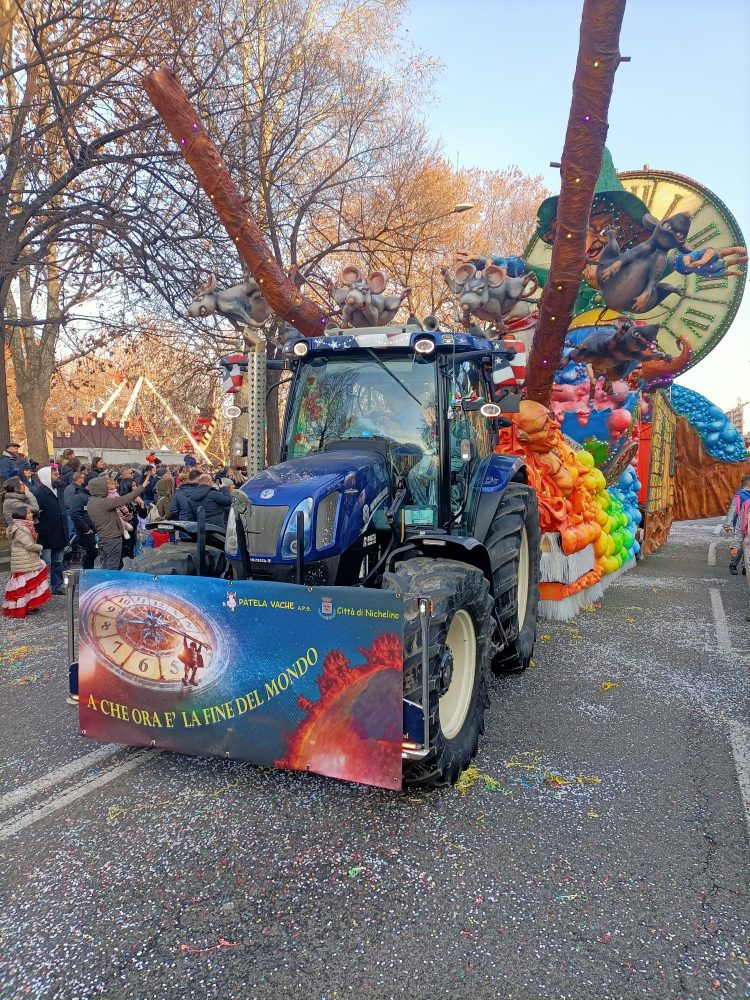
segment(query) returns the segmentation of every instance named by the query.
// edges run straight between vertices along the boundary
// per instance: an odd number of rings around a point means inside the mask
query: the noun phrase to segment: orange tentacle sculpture
[[[243,196],[234,183],[220,153],[210,138],[175,75],[169,69],[161,68],[145,77],[144,86],[149,97],[213,205],[223,225],[261,289],[264,297],[274,312],[306,335],[313,336],[321,332],[325,317],[313,303],[301,294],[274,258],[255,219],[250,215]]]

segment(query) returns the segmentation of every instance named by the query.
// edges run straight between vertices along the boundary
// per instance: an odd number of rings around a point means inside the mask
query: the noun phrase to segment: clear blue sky
[[[633,59],[618,69],[610,111],[608,144],[618,170],[640,169],[644,164],[693,177],[719,196],[735,216],[747,241],[750,234],[750,0],[627,0],[619,50]],[[443,138],[446,155],[463,166],[501,168],[515,164],[529,174],[541,174],[552,193],[559,191],[559,173],[548,165],[560,159],[567,123],[583,0],[411,0],[411,12],[406,21],[407,37],[418,48],[440,59],[444,66],[436,84],[434,102],[424,110],[434,136]],[[725,407],[750,399],[750,292],[746,289],[742,306],[729,332],[713,352],[680,381]],[[750,421],[750,406],[745,411],[746,427]]]

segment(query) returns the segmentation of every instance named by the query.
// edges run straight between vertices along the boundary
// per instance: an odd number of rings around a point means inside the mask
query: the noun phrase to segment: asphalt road
[[[574,625],[541,625],[534,669],[498,683],[481,752],[461,791],[388,793],[302,774],[93,744],[78,736],[75,710],[66,705],[64,600],[28,623],[3,623],[0,652],[0,997],[79,998],[334,998],[435,1000],[445,998],[742,998],[750,996],[747,801],[750,796],[748,690],[750,593],[744,578],[728,576],[725,543],[712,534],[716,521],[676,525],[666,548],[614,584],[601,607],[581,614]]]

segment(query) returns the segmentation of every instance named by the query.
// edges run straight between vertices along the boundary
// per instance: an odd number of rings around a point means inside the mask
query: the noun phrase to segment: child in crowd
[[[34,527],[32,507],[23,505],[16,508],[13,512],[11,521],[7,529],[7,536],[11,545],[11,574],[6,585],[2,610],[4,616],[12,618],[24,618],[28,614],[38,611],[51,597],[49,581],[49,569],[41,558],[42,546],[37,543],[37,534]]]

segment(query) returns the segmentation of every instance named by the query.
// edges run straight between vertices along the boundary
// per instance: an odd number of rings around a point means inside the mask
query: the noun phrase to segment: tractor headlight
[[[307,342],[303,340],[296,342],[293,347],[293,352],[296,356],[301,358],[306,356],[309,351],[309,346]]]
[[[308,497],[296,506],[289,517],[282,541],[281,554],[282,558],[296,558],[297,552],[297,515],[301,512],[304,516],[304,553],[310,552],[312,539],[312,517],[314,506],[313,498]]]
[[[318,505],[316,519],[315,545],[318,551],[332,545],[335,540],[336,521],[340,496],[340,492],[334,492],[325,497]]]
[[[230,507],[225,537],[225,552],[231,556],[236,556],[239,548],[238,542],[236,517],[234,507]]]

